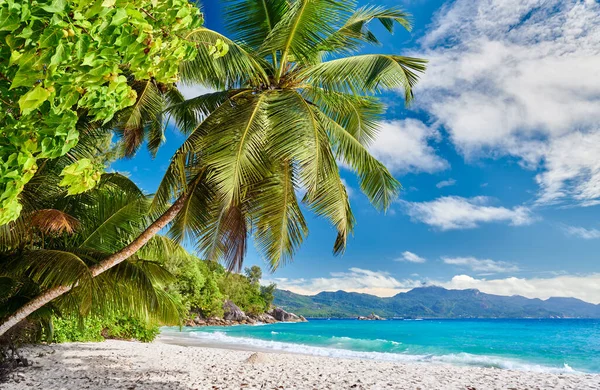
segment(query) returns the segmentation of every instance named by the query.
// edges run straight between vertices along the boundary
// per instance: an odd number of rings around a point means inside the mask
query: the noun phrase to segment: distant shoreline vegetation
[[[386,298],[371,295],[341,291],[333,292],[322,292],[314,296],[306,296],[283,290],[274,290],[274,304],[309,319],[326,318],[350,319],[373,314],[390,319],[522,319],[580,318],[595,319],[600,318],[600,305],[591,304],[575,298],[550,298],[546,300],[525,298],[521,296],[502,296],[483,293],[477,290],[450,290],[432,286],[418,288]]]

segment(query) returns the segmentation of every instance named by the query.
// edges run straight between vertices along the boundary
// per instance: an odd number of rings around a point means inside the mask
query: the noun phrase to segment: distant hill
[[[600,305],[591,304],[574,298],[550,298],[546,300],[525,298],[521,296],[503,296],[487,294],[474,289],[462,290],[449,290],[441,287],[432,286],[418,288],[387,298],[382,298],[372,295],[341,291],[333,292],[322,292],[314,296],[304,296],[284,290],[276,290],[274,304],[294,313],[308,317],[354,317],[367,315],[372,313],[386,317],[419,318],[593,318],[600,318]]]

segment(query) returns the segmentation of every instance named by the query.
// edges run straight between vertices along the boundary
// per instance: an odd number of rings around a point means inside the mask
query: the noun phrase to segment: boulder
[[[283,309],[278,307],[274,307],[276,308],[271,309],[267,314],[271,316],[277,320],[277,321],[288,322],[306,322],[306,319],[304,317],[300,317],[292,313],[288,313]]]
[[[271,324],[277,322],[277,320],[272,316],[266,313],[261,313],[263,314],[254,315],[250,316],[251,319],[255,321],[255,323],[258,322],[267,324]]]
[[[379,316],[373,313],[368,316],[364,317],[365,316],[360,316],[356,318],[359,320],[384,320],[386,319]]]
[[[223,305],[224,314],[223,318],[228,321],[243,322],[247,320],[248,318],[246,315],[239,307],[229,300],[226,300]]]

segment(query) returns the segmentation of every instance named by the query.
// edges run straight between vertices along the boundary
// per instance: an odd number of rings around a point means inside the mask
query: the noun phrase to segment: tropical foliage
[[[92,257],[97,263],[90,268],[92,274],[72,272],[68,278],[54,280],[55,286],[46,285],[40,295],[5,320],[0,327],[0,334],[37,309],[74,288],[83,291],[104,273],[111,275],[123,264],[145,259],[144,251],[161,243],[176,246],[183,243],[192,245],[209,260],[223,260],[229,270],[240,270],[250,236],[272,269],[291,259],[309,231],[300,205],[329,220],[337,231],[333,253],[342,253],[355,224],[346,189],[339,172],[338,162],[354,170],[359,178],[361,189],[378,209],[385,210],[399,193],[400,183],[367,151],[384,109],[376,95],[386,90],[402,89],[408,102],[412,99],[412,89],[425,66],[425,60],[389,54],[356,55],[363,45],[379,43],[370,26],[375,21],[391,32],[395,25],[409,26],[406,14],[399,10],[373,6],[357,8],[353,1],[311,0],[228,0],[226,18],[233,40],[201,26],[190,31],[183,38],[196,43],[197,50],[192,59],[181,63],[179,73],[183,82],[208,86],[216,91],[186,101],[172,85],[139,84],[137,103],[112,125],[120,131],[126,155],[134,153],[145,140],[153,151],[160,143],[161,133],[153,130],[162,126],[167,115],[188,138],[175,154],[153,199],[138,202],[143,217],[137,230],[128,226],[125,234],[102,233],[96,241],[104,257]],[[199,291],[198,268],[182,279],[181,288]],[[83,171],[89,181],[103,180],[92,174],[84,161],[65,174],[77,176]],[[236,296],[237,292],[217,283],[218,290],[225,295]],[[273,288],[261,289],[253,284],[265,300],[273,294]],[[246,309],[258,310],[261,301],[248,300]],[[167,227],[170,241],[156,235]],[[201,306],[197,295],[187,304]]]
[[[22,196],[24,207],[18,219],[0,228],[0,318],[7,316],[44,290],[61,285],[73,286],[73,291],[36,312],[33,318],[48,326],[52,316],[82,317],[89,315],[111,318],[118,315],[134,317],[144,321],[157,321],[178,325],[182,310],[176,298],[165,287],[174,281],[174,277],[161,263],[167,258],[174,260],[191,256],[187,252],[164,237],[156,236],[128,260],[95,278],[90,276],[90,267],[120,248],[144,229],[149,219],[147,213],[151,201],[129,179],[118,174],[103,174],[96,189],[78,195],[66,197],[67,190],[58,185],[63,167],[71,165],[69,156],[48,161],[25,187]],[[97,137],[88,133],[84,141],[72,149],[75,155],[85,155],[85,146],[90,146],[92,137],[96,139],[96,147],[100,149],[109,145],[109,135],[98,133]]]
[[[224,260],[230,269],[240,269],[249,237],[253,236],[258,249],[274,269],[291,258],[309,232],[300,204],[330,221],[338,232],[333,252],[342,253],[355,224],[346,189],[339,173],[338,162],[342,162],[358,174],[362,191],[378,209],[385,210],[398,194],[400,183],[368,151],[369,143],[374,139],[384,108],[375,95],[385,90],[401,88],[407,101],[412,100],[412,89],[425,66],[425,60],[388,54],[354,55],[362,46],[378,42],[371,28],[371,22],[378,22],[391,32],[396,24],[408,28],[407,14],[397,9],[372,6],[357,8],[354,1],[308,0],[228,0],[225,16],[232,40],[203,27],[190,34],[190,39],[211,44],[222,39],[229,47],[228,55],[215,60],[201,51],[193,60],[182,63],[181,79],[189,83],[200,83],[217,91],[170,106],[168,110],[180,129],[189,133],[188,139],[176,153],[154,199],[153,207],[163,207],[176,198],[187,197],[184,206],[172,223],[169,235],[180,242],[187,239],[211,260]]]
[[[76,124],[81,117],[106,124],[118,112],[136,103],[140,85],[171,83],[177,80],[179,62],[194,58],[197,44],[185,38],[189,31],[202,25],[202,18],[197,7],[186,0],[49,0],[0,0],[0,147],[0,224],[17,219],[22,206],[17,199],[25,186],[37,171],[40,159],[55,158],[64,155],[76,145],[80,137]],[[92,165],[89,161],[81,161],[65,169],[62,185],[69,188],[70,193],[80,193],[94,186],[98,181],[101,167]]]

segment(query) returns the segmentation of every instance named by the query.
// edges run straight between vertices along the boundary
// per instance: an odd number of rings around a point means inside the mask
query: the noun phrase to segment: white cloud
[[[449,281],[435,284],[451,289],[477,289],[485,293],[509,296],[514,295],[521,295],[530,298],[535,298],[546,299],[552,297],[572,297],[596,304],[600,304],[600,273],[583,276],[569,275],[565,275],[549,278],[533,278],[529,279],[512,277],[500,279],[479,279],[466,275],[459,275],[455,276]]]
[[[570,226],[566,226],[562,228],[568,235],[575,236],[585,239],[600,239],[600,230],[593,228],[589,229],[582,227]]]
[[[389,297],[408,290],[425,285],[436,285],[449,289],[477,289],[485,293],[508,296],[519,295],[531,298],[546,299],[552,297],[573,297],[589,302],[600,304],[600,273],[585,275],[560,275],[549,278],[520,278],[512,277],[497,279],[474,278],[467,275],[457,275],[447,281],[438,281],[427,279],[421,281],[412,279],[400,280],[383,271],[373,271],[356,268],[352,268],[347,272],[331,273],[329,277],[322,278],[300,279],[277,278],[270,280],[264,280],[263,283],[276,282],[279,288],[305,295],[314,295],[322,291],[335,291],[340,290],[364,293],[385,297]]]
[[[442,188],[455,185],[457,181],[454,179],[450,178],[450,179],[438,182],[436,185],[437,188]]]
[[[422,263],[426,263],[426,259],[417,255],[416,254],[409,251],[405,251],[400,258],[395,259],[395,261],[402,262]]]
[[[536,180],[540,186],[540,196],[537,203],[556,203],[568,198],[574,198],[581,206],[589,206],[597,204],[600,200],[600,141],[600,131],[587,133],[577,132],[553,139],[549,144],[545,157],[545,164],[546,170],[536,176]],[[600,79],[600,70],[597,77]]]
[[[370,146],[370,150],[375,157],[385,164],[388,169],[395,172],[433,172],[446,169],[449,165],[445,160],[436,155],[436,151],[429,143],[439,138],[439,132],[429,127],[419,120],[411,119],[407,119],[402,121],[387,121],[381,122],[379,132],[375,140]]]
[[[600,3],[592,0],[456,0],[443,8],[434,21],[432,30],[422,39],[423,51],[415,54],[430,59],[429,67],[417,89],[417,104],[428,111],[449,134],[452,142],[466,158],[516,156],[524,167],[543,170],[536,179],[540,186],[539,203],[575,202],[584,206],[598,203],[600,199],[600,159],[595,158],[600,149]]]
[[[491,198],[482,196],[471,198],[466,198],[454,196],[448,196],[425,202],[403,202],[406,212],[412,219],[443,230],[466,229],[478,227],[481,223],[502,222],[507,222],[512,225],[519,226],[533,223],[534,219],[529,209],[521,206],[510,209],[503,207],[490,206]]]
[[[486,259],[478,259],[474,257],[443,257],[442,260],[445,264],[455,265],[469,268],[474,271],[479,272],[504,273],[507,272],[515,272],[519,271],[519,267],[513,264],[505,262]]]
[[[216,92],[214,89],[202,85],[196,84],[191,85],[185,84],[177,84],[178,89],[186,99],[190,99],[196,97],[209,93]]]
[[[299,294],[308,295],[314,295],[323,291],[334,291],[343,290],[349,292],[354,292],[365,293],[380,296],[393,296],[400,292],[404,292],[421,285],[420,281],[407,279],[401,281],[391,276],[388,272],[380,271],[374,271],[357,268],[351,268],[346,272],[332,272],[329,277],[314,278],[308,279],[298,279],[276,278],[272,280],[264,281],[265,283],[272,282],[276,283],[279,289],[288,290]]]

